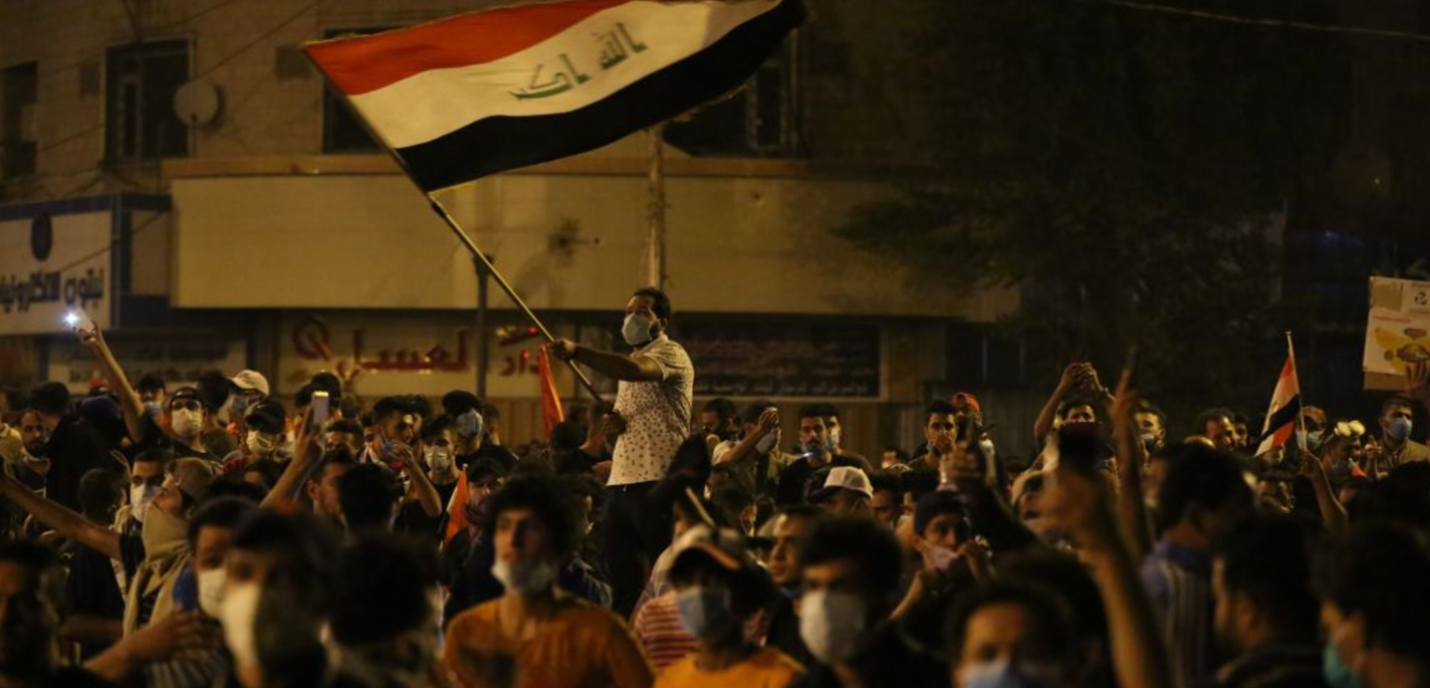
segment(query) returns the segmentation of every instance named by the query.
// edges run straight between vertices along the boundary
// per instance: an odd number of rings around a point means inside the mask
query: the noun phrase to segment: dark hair
[[[839,408],[834,404],[827,402],[821,402],[816,405],[822,415],[829,417],[837,418],[841,416]]]
[[[486,421],[490,422],[496,420],[500,420],[501,416],[498,407],[490,403],[483,403],[481,407],[481,413]]]
[[[123,495],[124,485],[124,477],[116,470],[105,468],[93,468],[84,473],[78,484],[77,497],[81,512],[88,516],[107,515],[110,510],[117,507]]]
[[[1367,645],[1381,648],[1425,662],[1424,638],[1430,637],[1430,597],[1413,592],[1430,579],[1430,559],[1423,538],[1414,531],[1401,526],[1383,523],[1355,524],[1332,535],[1319,554],[1314,571],[1314,586],[1323,601],[1333,603],[1344,615],[1361,614],[1364,619]]]
[[[821,404],[807,404],[800,407],[798,414],[799,419],[812,418],[818,418],[823,422],[827,415]]]
[[[360,438],[363,434],[364,429],[361,423],[356,420],[349,418],[340,419],[329,421],[323,429],[324,432],[334,432],[352,434]]]
[[[553,427],[549,440],[552,450],[557,452],[572,451],[581,447],[586,439],[586,432],[575,420],[564,420]]]
[[[775,514],[776,517],[783,516],[790,519],[797,518],[801,518],[818,519],[828,514],[828,512],[815,505],[805,504],[796,504],[782,507]]]
[[[65,570],[60,558],[52,549],[32,540],[18,539],[0,542],[0,563],[10,563],[31,571],[36,581],[37,595],[50,603],[56,611],[61,611],[65,604]],[[58,628],[49,628],[52,633]]]
[[[1217,407],[1204,410],[1198,415],[1196,429],[1198,433],[1205,432],[1207,424],[1226,418],[1229,422],[1236,415],[1233,411],[1224,407]]]
[[[652,309],[653,313],[660,319],[669,322],[672,316],[672,311],[670,299],[663,291],[654,287],[646,287],[637,290],[631,295],[634,297],[646,297],[651,298],[653,302]]]
[[[956,517],[954,527],[958,539],[961,543],[969,537],[971,526],[968,520],[966,504],[958,494],[948,491],[935,491],[920,498],[915,507],[913,521],[914,533],[921,538],[927,526],[936,518],[944,515]]]
[[[903,496],[904,491],[903,483],[899,474],[886,471],[874,471],[868,475],[872,488],[872,492],[876,494],[881,491],[892,492],[896,498]]]
[[[220,475],[213,480],[203,494],[201,504],[218,499],[235,498],[255,504],[261,502],[266,496],[269,491],[262,486],[246,482],[239,477],[228,475]]]
[[[1101,639],[1104,653],[1110,648],[1108,622],[1100,590],[1086,567],[1074,556],[1047,548],[1024,548],[1000,560],[998,574],[1001,579],[1012,582],[1025,581],[1053,594],[1063,600],[1071,610],[1075,633],[1083,639]],[[1106,663],[1111,664],[1110,655]]]
[[[950,616],[947,628],[948,655],[956,664],[961,657],[968,623],[980,609],[999,604],[1009,604],[1019,606],[1028,613],[1031,623],[1030,630],[1031,641],[1023,649],[1032,649],[1034,658],[1049,657],[1062,659],[1069,656],[1074,650],[1071,614],[1061,599],[1037,585],[998,581],[978,588],[959,602]]]
[[[1347,506],[1351,522],[1374,521],[1389,521],[1419,528],[1430,528],[1430,489],[1426,488],[1430,480],[1430,464],[1423,462],[1413,462],[1393,468],[1387,478],[1373,482],[1359,493]]]
[[[740,414],[740,419],[743,423],[750,424],[756,424],[765,411],[770,408],[775,407],[774,403],[768,400],[761,399],[750,403],[743,407]]]
[[[1083,406],[1087,406],[1093,409],[1095,415],[1097,410],[1097,403],[1091,395],[1081,390],[1077,390],[1065,396],[1059,404],[1056,411],[1056,416],[1061,419],[1065,419],[1069,412],[1073,409]]]
[[[926,408],[924,417],[925,421],[923,425],[927,425],[929,418],[935,414],[948,415],[952,416],[958,413],[958,409],[953,404],[946,400],[941,399],[931,402]]]
[[[1241,491],[1248,491],[1241,464],[1231,455],[1195,443],[1178,445],[1167,454],[1171,464],[1159,490],[1159,515],[1162,527],[1167,528],[1181,520],[1189,506],[1195,504],[1211,509],[1225,505]]]
[[[1386,398],[1382,403],[1379,416],[1384,416],[1393,406],[1405,406],[1411,409],[1412,416],[1414,413],[1415,403],[1413,399],[1403,394],[1395,394]]]
[[[390,469],[376,464],[358,464],[338,478],[336,485],[340,507],[350,532],[356,532],[366,529],[386,529],[393,514],[393,508],[401,496],[401,489]]]
[[[266,489],[272,489],[277,483],[284,469],[277,462],[270,458],[265,458],[249,462],[243,469],[242,473],[246,476],[247,473],[256,472],[260,474],[264,480]]]
[[[276,577],[297,593],[293,598],[307,603],[310,609],[326,613],[330,607],[330,585],[337,548],[337,535],[328,524],[318,517],[308,512],[281,513],[270,509],[255,508],[242,516],[234,528],[230,545],[232,549],[276,554],[281,575]]]
[[[135,386],[136,391],[141,392],[164,391],[166,388],[165,381],[159,376],[153,373],[147,373],[138,380]]]
[[[309,384],[313,391],[328,391],[330,398],[335,404],[342,396],[343,389],[341,380],[336,374],[326,371],[314,374],[311,378]]]
[[[464,414],[472,410],[480,410],[482,402],[475,394],[464,390],[453,390],[448,392],[442,397],[441,404],[446,414],[452,417]]]
[[[36,387],[32,392],[30,400],[31,409],[47,415],[62,416],[70,410],[70,392],[64,384],[57,382],[46,382]]]
[[[700,579],[702,573],[723,581],[730,590],[731,608],[739,617],[745,618],[764,608],[778,592],[770,576],[764,569],[749,563],[734,572],[725,568],[708,555],[693,556],[693,552],[676,557],[678,564],[671,567],[668,578],[672,584],[684,586]]]
[[[175,457],[173,453],[170,449],[162,447],[151,447],[138,452],[133,459],[133,463],[157,463],[162,467],[166,468],[175,461]]]
[[[577,527],[578,523],[577,510],[570,492],[554,477],[542,474],[523,474],[509,480],[503,488],[491,496],[482,531],[494,536],[497,531],[497,524],[502,512],[520,508],[527,508],[546,528],[553,553],[557,559],[564,562],[573,552],[578,539]]]
[[[330,620],[333,637],[346,647],[368,645],[395,638],[429,624],[435,625],[434,613],[441,612],[432,608],[430,600],[438,585],[438,556],[432,544],[407,536],[375,532],[359,535],[340,552],[338,560],[338,574],[334,583],[334,606]]]
[[[443,432],[452,427],[453,421],[448,417],[444,415],[438,415],[423,423],[419,436],[424,442],[436,438]]]
[[[733,402],[725,398],[721,397],[712,399],[705,403],[702,410],[716,413],[720,421],[734,420],[737,415],[737,409]]]
[[[1134,414],[1139,413],[1154,415],[1159,420],[1159,425],[1165,429],[1167,426],[1167,417],[1164,411],[1159,407],[1147,400],[1139,400],[1134,409]]]
[[[394,416],[412,413],[410,406],[403,398],[395,397],[384,397],[377,402],[373,407],[371,412],[372,416],[372,420],[374,424],[380,423]]]
[[[210,413],[216,412],[226,404],[230,396],[233,384],[230,379],[217,370],[210,370],[201,374],[196,383],[197,396],[206,409]]]
[[[417,415],[425,420],[434,415],[431,402],[425,395],[404,395],[401,399],[408,412]]]
[[[1303,526],[1290,518],[1267,515],[1257,518],[1228,534],[1217,555],[1222,562],[1222,583],[1226,591],[1246,595],[1254,604],[1259,613],[1266,618],[1280,640],[1309,644],[1316,641],[1320,606],[1310,587],[1311,563],[1309,540]]]
[[[754,505],[754,498],[752,493],[738,484],[725,484],[711,492],[710,502],[721,515],[723,521],[733,527],[737,527],[740,522],[740,514],[747,508]]]
[[[200,530],[205,527],[214,527],[232,530],[249,514],[258,508],[255,502],[236,496],[224,496],[207,499],[189,520],[187,528],[187,539],[191,548],[196,547]]]
[[[835,516],[818,520],[800,546],[800,559],[806,567],[839,561],[851,561],[855,563],[876,597],[887,598],[897,592],[902,570],[902,551],[891,532],[868,517]]]
[[[941,477],[938,469],[918,469],[904,472],[901,477],[904,490],[916,502],[926,495],[937,490],[941,482]]]

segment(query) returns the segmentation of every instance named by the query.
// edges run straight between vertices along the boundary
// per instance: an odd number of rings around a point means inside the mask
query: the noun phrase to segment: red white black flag
[[[1288,353],[1288,357],[1279,376],[1267,414],[1267,418],[1256,455],[1260,455],[1284,444],[1293,435],[1301,408],[1299,383],[1293,354]]]
[[[374,35],[309,43],[307,54],[381,141],[396,153],[421,188],[430,192],[495,173],[588,151],[697,107],[741,86],[804,17],[801,0],[574,0],[512,7],[468,14]]]

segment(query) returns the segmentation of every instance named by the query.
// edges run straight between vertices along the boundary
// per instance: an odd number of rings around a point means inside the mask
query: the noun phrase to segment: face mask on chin
[[[722,639],[741,623],[731,609],[731,594],[729,588],[694,586],[681,591],[677,595],[678,613],[683,626],[693,637],[706,642],[714,642]]]
[[[198,585],[198,599],[200,611],[209,616],[216,619],[221,618],[226,580],[226,570],[223,566],[198,573],[196,577]]]
[[[556,579],[556,569],[545,561],[527,564],[515,564],[502,560],[497,560],[493,565],[491,571],[494,577],[506,588],[524,595],[542,591]]]

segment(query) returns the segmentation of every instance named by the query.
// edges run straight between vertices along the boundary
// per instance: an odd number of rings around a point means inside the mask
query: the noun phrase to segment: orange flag
[[[545,436],[549,439],[555,426],[564,420],[564,414],[558,393],[553,378],[546,345],[539,349],[538,363],[539,367],[540,391],[543,421]]]
[[[457,485],[447,507],[448,520],[445,532],[442,539],[444,545],[469,525],[466,516],[466,506],[469,496],[469,489],[466,471],[460,473]]]

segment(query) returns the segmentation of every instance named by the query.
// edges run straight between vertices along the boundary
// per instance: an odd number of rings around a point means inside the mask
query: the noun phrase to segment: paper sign
[[[1370,301],[1363,361],[1367,389],[1393,390],[1402,389],[1406,368],[1409,364],[1430,359],[1430,282],[1424,282],[1390,278],[1372,277],[1370,281]]]

